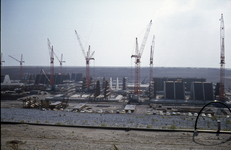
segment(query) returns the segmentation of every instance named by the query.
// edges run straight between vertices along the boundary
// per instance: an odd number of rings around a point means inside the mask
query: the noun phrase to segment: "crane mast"
[[[155,39],[155,34],[153,37],[150,53],[150,78],[149,82],[150,80],[150,86],[153,80],[153,57],[154,53]]]
[[[54,55],[53,46],[50,45],[50,41],[48,37],[47,41],[48,39],[48,48],[50,56],[50,84],[51,86],[54,85]]]
[[[19,62],[20,64],[20,79],[22,79],[22,63],[24,63],[26,62],[22,60],[23,58],[23,54],[21,54],[21,60],[19,60],[9,55],[9,57],[10,57],[15,60]]]
[[[153,57],[154,53],[155,39],[155,35],[153,35],[153,37],[150,53],[150,72],[149,87],[149,98],[151,99],[153,96],[153,87],[154,89],[153,84]]]
[[[141,63],[140,61],[142,54],[144,50],[145,45],[147,41],[147,40],[150,30],[152,22],[152,20],[151,20],[146,30],[141,46],[140,50],[138,46],[138,41],[136,37],[136,54],[131,56],[132,57],[130,58],[135,57],[136,60],[135,61],[136,68],[135,73],[136,74],[135,78],[134,93],[139,99],[140,89],[140,63]]]
[[[220,81],[219,96],[220,101],[224,101],[225,97],[225,89],[224,91],[225,87],[224,89],[225,79],[225,54],[224,39],[224,23],[223,14],[221,14],[220,25]]]

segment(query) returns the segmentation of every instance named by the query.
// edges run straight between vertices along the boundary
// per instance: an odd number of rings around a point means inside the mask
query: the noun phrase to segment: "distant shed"
[[[137,105],[126,105],[124,109],[126,111],[130,110],[133,111],[135,110],[136,106]]]

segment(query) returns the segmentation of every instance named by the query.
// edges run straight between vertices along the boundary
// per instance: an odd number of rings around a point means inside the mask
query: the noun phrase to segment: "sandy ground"
[[[112,150],[117,148],[122,150],[126,149],[131,150],[135,149],[139,150],[148,149],[211,149],[230,149],[231,147],[230,134],[221,134],[217,137],[216,134],[206,133],[199,133],[199,135],[194,137],[192,132],[156,132],[134,131],[111,130],[99,129],[76,128],[66,127],[59,127],[43,126],[33,125],[19,124],[15,125],[9,124],[1,124],[1,149],[6,150],[17,149],[29,149],[27,150],[36,149],[63,149],[61,150],[68,149],[68,150],[73,149],[81,150],[88,149],[92,150],[103,149],[107,149]]]

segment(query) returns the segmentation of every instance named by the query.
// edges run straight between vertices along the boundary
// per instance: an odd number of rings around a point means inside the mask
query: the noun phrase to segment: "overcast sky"
[[[136,36],[140,47],[146,29],[151,19],[152,24],[148,39],[141,60],[141,67],[149,67],[150,50],[152,38],[155,34],[154,67],[198,67],[219,68],[220,56],[220,22],[221,12],[224,16],[225,30],[225,56],[226,68],[231,68],[231,0],[1,0],[1,51],[3,54],[4,66],[17,66],[20,64],[8,56],[9,55],[19,59],[23,53],[24,66],[49,66],[49,54],[47,42],[47,38],[49,38],[56,54],[60,58],[62,53],[66,62],[62,66],[85,66],[85,60],[75,34],[76,29],[79,35],[86,52],[89,44],[91,47],[91,51],[95,51],[94,57],[96,61],[91,61],[91,66],[134,66],[134,57],[132,60],[130,55],[134,54]],[[55,58],[55,66],[59,66],[59,61]]]

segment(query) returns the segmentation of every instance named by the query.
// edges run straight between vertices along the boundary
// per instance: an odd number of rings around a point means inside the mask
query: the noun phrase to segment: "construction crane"
[[[90,51],[90,44],[87,52],[87,55],[85,55],[85,51],[83,47],[80,39],[76,30],[75,31],[76,35],[80,46],[82,50],[82,52],[85,58],[86,62],[86,88],[88,89],[90,85],[90,70],[89,66],[90,60],[94,60],[93,56],[95,51],[94,50],[91,54]]]
[[[10,57],[15,60],[19,62],[20,64],[20,79],[22,79],[22,63],[24,63],[26,62],[22,60],[23,58],[23,54],[21,54],[21,60],[19,60],[9,55],[9,57]]]
[[[152,46],[151,44],[150,55],[150,72],[149,87],[149,99],[150,99],[154,96],[153,93],[154,95],[153,91],[154,93],[153,88],[154,88],[153,85],[153,57],[154,53],[155,39],[155,35],[153,35]]]
[[[47,41],[48,43],[48,47],[50,58],[50,84],[51,86],[54,85],[54,55],[53,46],[51,46],[51,43],[48,37]]]
[[[135,62],[136,66],[136,72],[135,70],[136,75],[135,78],[134,93],[139,99],[140,89],[140,65],[141,61],[140,61],[142,54],[144,50],[145,45],[149,34],[152,22],[152,19],[149,24],[147,29],[146,30],[141,46],[140,50],[138,46],[138,41],[136,37],[136,49],[135,53],[137,54],[131,56],[131,58],[134,57],[136,58]]]
[[[220,101],[224,101],[225,97],[225,93],[224,88],[225,90],[224,86],[225,82],[225,54],[224,39],[224,23],[223,14],[221,14],[220,25],[220,51],[221,49],[220,54],[220,82],[219,97]]]
[[[63,58],[63,54],[61,54],[61,60],[59,60],[58,55],[57,57],[56,53],[54,53],[60,64],[60,72],[62,76],[62,63],[64,63],[66,62],[62,60]]]

